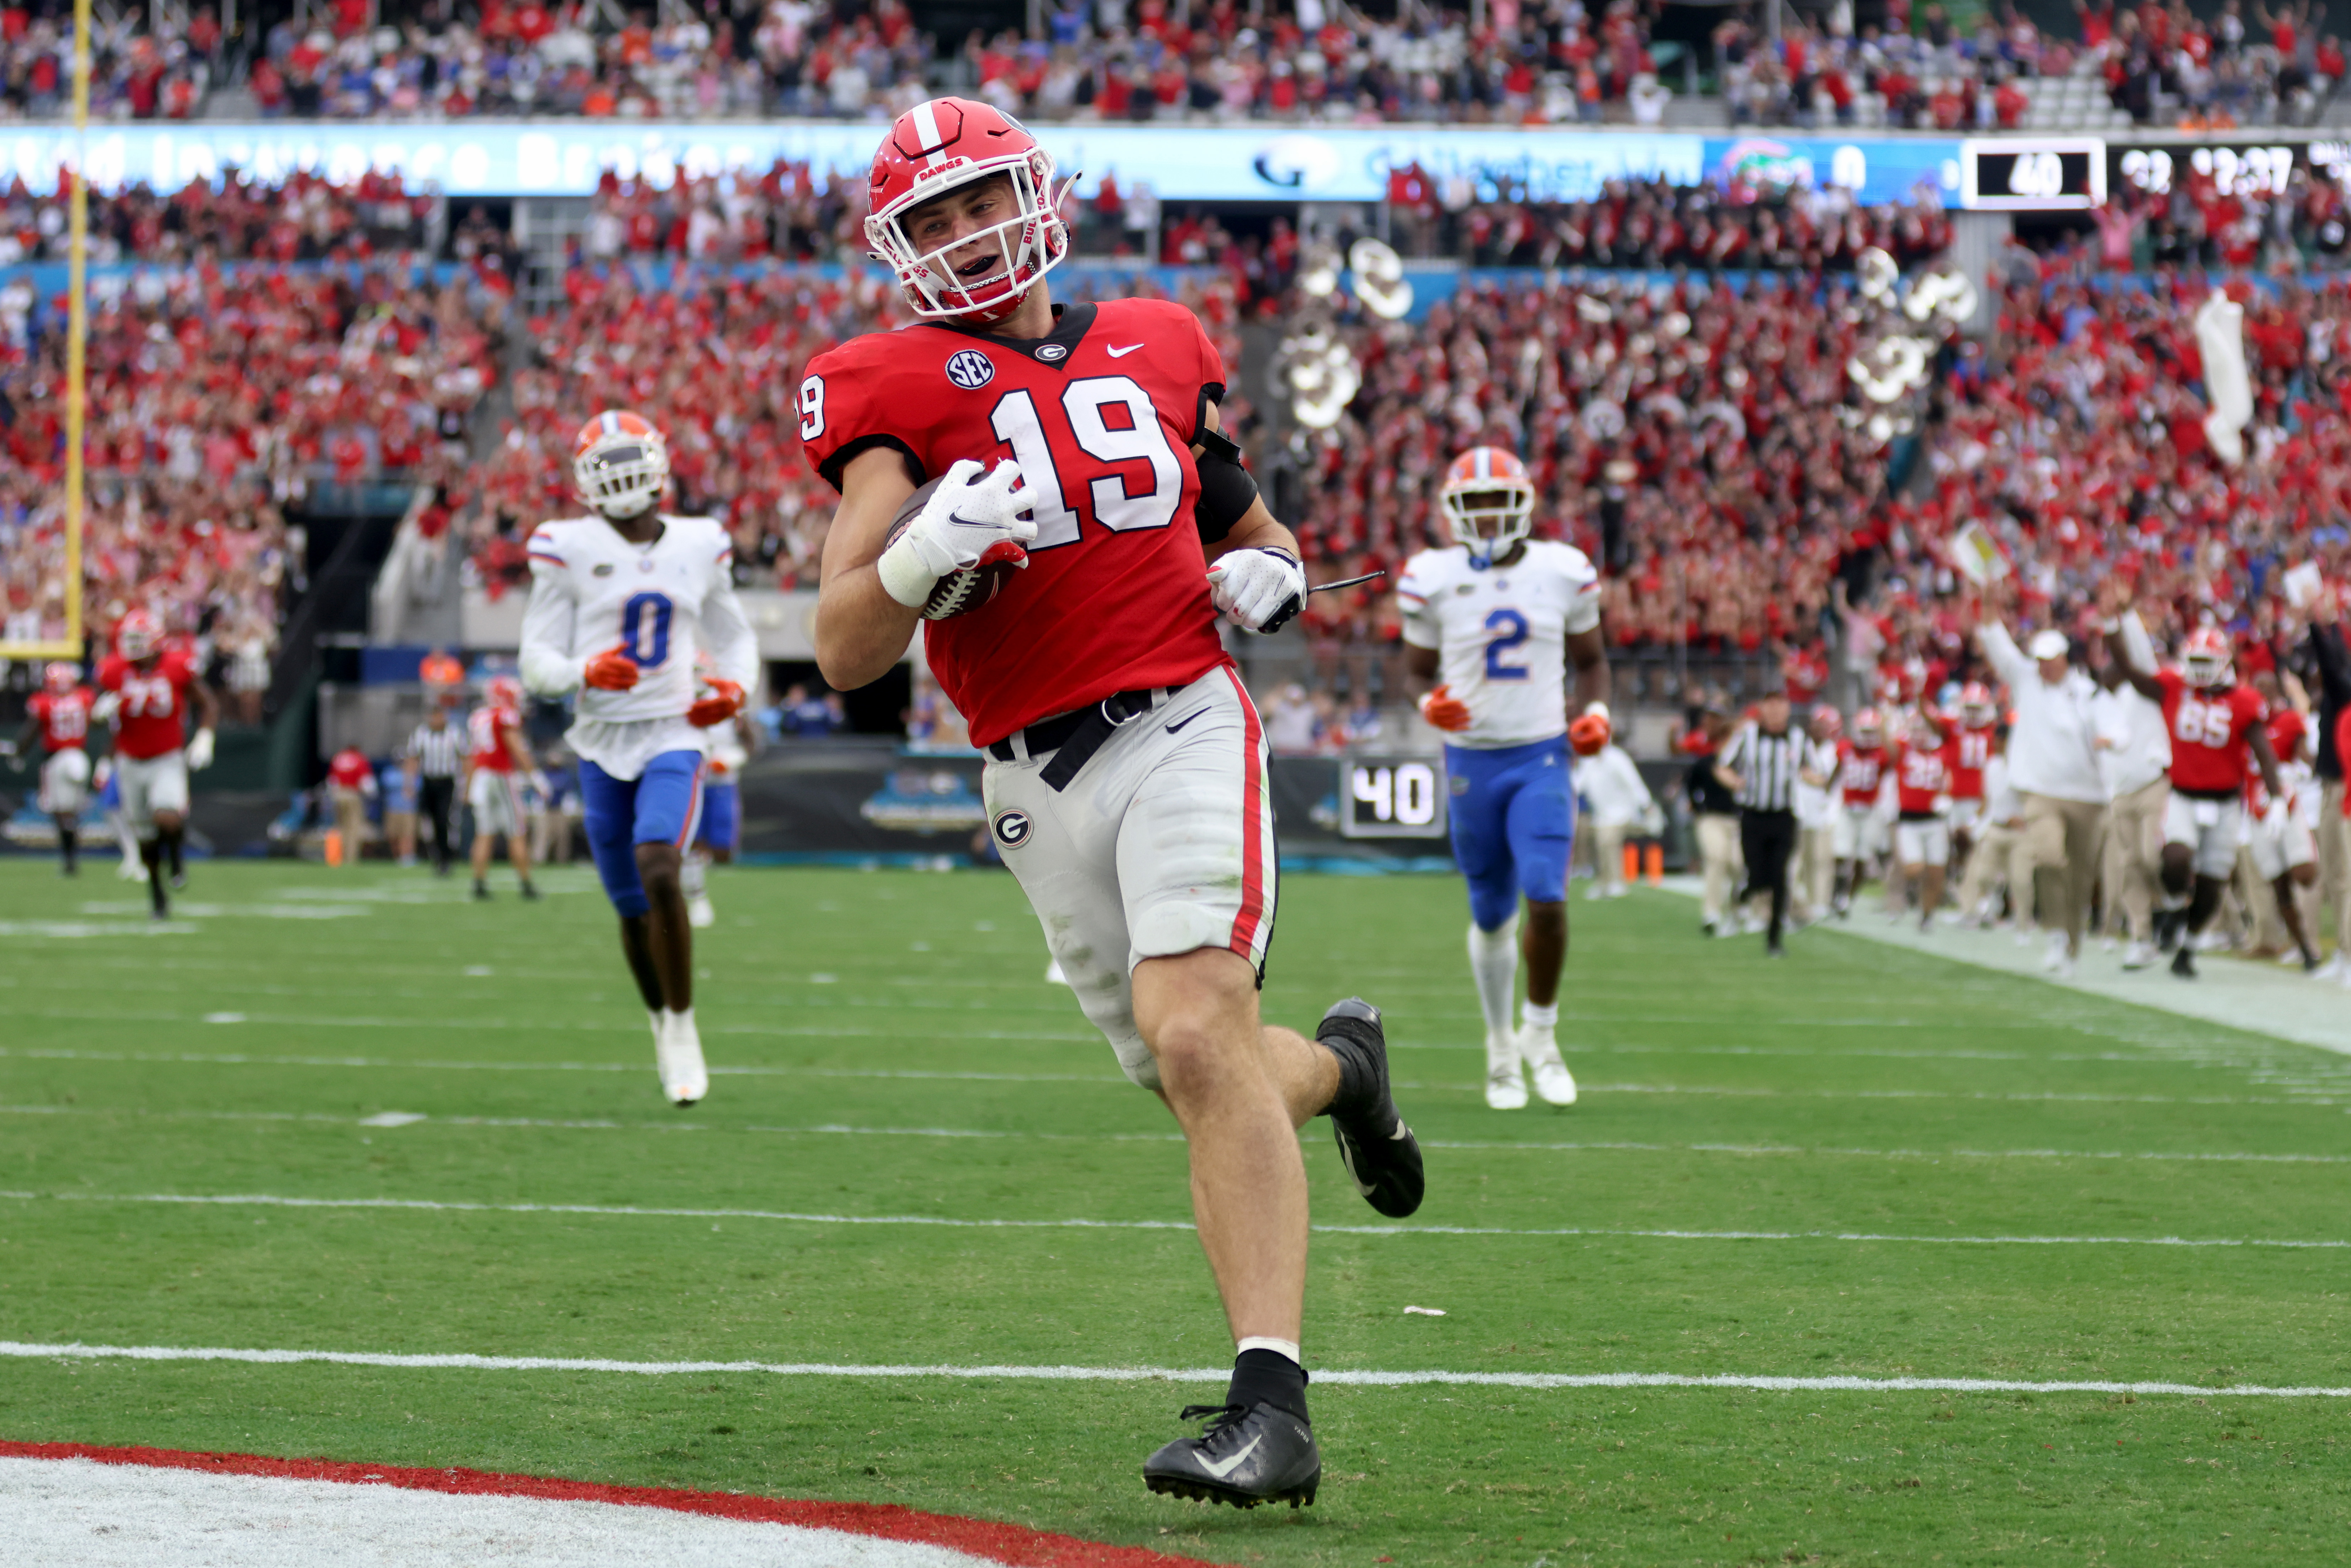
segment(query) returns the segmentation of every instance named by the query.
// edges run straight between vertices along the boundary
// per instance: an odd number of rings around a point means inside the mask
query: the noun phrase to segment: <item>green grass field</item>
[[[0,1361],[0,1438],[221,1449],[911,1504],[1243,1563],[2343,1562],[2351,1552],[2351,1401],[2228,1395],[2225,1385],[2351,1386],[2351,1060],[1823,933],[1768,967],[1756,943],[1700,945],[1690,904],[1660,892],[1599,907],[1578,901],[1563,1038],[1586,1094],[1573,1111],[1487,1112],[1456,882],[1289,878],[1266,998],[1270,1019],[1308,1028],[1331,998],[1358,990],[1386,1008],[1404,1111],[1429,1146],[1426,1207],[1397,1235],[1353,1196],[1321,1123],[1305,1131],[1318,1226],[1310,1285],[1308,1359],[1317,1369],[2149,1381],[2198,1385],[2207,1395],[1323,1385],[1313,1396],[1327,1473],[1316,1508],[1244,1514],[1147,1496],[1136,1472],[1200,1384],[413,1369],[30,1357]],[[1185,1151],[1158,1102],[1126,1084],[1064,990],[1041,984],[1042,941],[1008,876],[744,870],[714,878],[721,921],[698,949],[713,1097],[684,1113],[663,1103],[604,903],[577,869],[545,904],[462,903],[463,883],[371,869],[199,864],[174,930],[150,932],[136,887],[12,859],[0,878],[0,1338],[15,1342],[876,1365],[1222,1366],[1230,1346],[1187,1220]],[[160,1195],[415,1200],[456,1208],[162,1203]],[[841,1223],[852,1217],[1113,1223],[999,1228]]]

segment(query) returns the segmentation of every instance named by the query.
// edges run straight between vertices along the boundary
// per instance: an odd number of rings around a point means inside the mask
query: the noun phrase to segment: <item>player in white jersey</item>
[[[1398,587],[1409,675],[1437,684],[1419,699],[1422,716],[1447,735],[1446,756],[1452,793],[1449,831],[1471,903],[1468,954],[1487,1030],[1487,1103],[1495,1109],[1518,1109],[1529,1103],[1524,1072],[1531,1069],[1537,1093],[1552,1105],[1573,1104],[1576,1087],[1555,1043],[1559,993],[1569,938],[1564,882],[1574,825],[1568,743],[1588,757],[1609,743],[1609,674],[1601,627],[1598,574],[1585,555],[1567,544],[1530,538],[1536,490],[1521,462],[1496,447],[1477,447],[1457,458],[1446,475],[1440,499],[1457,545],[1418,553],[1407,563]],[[1529,970],[1522,1029],[1511,1028],[1511,1003],[1521,946]],[[1578,717],[1571,727],[1564,674],[1574,665]],[[1519,904],[1527,904],[1521,940]]]
[[[576,718],[565,739],[579,758],[585,829],[601,881],[620,917],[622,948],[651,1017],[662,1086],[674,1104],[691,1104],[707,1093],[707,1078],[693,1010],[691,932],[681,881],[683,857],[695,837],[708,729],[734,718],[757,676],[757,645],[731,585],[731,538],[716,521],[663,515],[656,508],[670,476],[663,436],[635,413],[604,412],[581,429],[574,469],[581,499],[599,515],[540,524],[528,542],[534,583],[521,636],[524,684],[544,697],[579,693]],[[697,681],[696,651],[707,651],[716,674]]]

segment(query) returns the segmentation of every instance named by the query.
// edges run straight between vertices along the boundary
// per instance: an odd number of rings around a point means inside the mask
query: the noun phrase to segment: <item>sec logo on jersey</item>
[[[995,374],[995,366],[986,355],[976,350],[965,350],[954,353],[946,362],[946,375],[953,384],[965,390],[977,390],[991,382]]]
[[[1008,849],[1018,848],[1026,842],[1034,831],[1032,821],[1026,813],[1016,810],[1008,810],[998,814],[993,821],[993,831],[999,844]]]

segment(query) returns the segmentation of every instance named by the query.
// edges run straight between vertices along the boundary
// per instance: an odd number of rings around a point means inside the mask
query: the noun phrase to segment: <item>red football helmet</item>
[[[920,103],[898,118],[875,154],[869,176],[870,212],[864,229],[873,256],[892,266],[909,306],[920,316],[983,324],[1002,320],[1014,311],[1029,289],[1071,252],[1069,235],[1057,209],[1074,175],[1057,192],[1052,158],[1015,119],[987,104],[952,96]],[[970,232],[909,235],[903,221],[910,211],[948,193],[999,174],[1009,178],[1013,212]],[[949,256],[991,240],[997,254],[975,256],[965,265],[977,275],[965,279],[949,264]]]
[[[580,429],[575,444],[575,480],[581,500],[611,518],[632,517],[658,502],[667,486],[671,472],[664,435],[651,423],[634,413],[609,410],[598,414]]]
[[[1811,723],[1815,738],[1823,740],[1832,740],[1841,737],[1844,727],[1843,716],[1836,708],[1823,704],[1812,710]]]
[[[2232,651],[2227,637],[2215,627],[2199,626],[2187,637],[2182,645],[2182,668],[2190,685],[2199,688],[2212,688],[2233,685]]]
[[[116,645],[120,655],[134,663],[154,655],[160,643],[161,632],[152,615],[143,609],[134,609],[126,613],[116,625]]]
[[[498,674],[490,678],[485,685],[485,700],[490,706],[508,710],[519,710],[522,705],[524,693],[520,681],[513,674]]]
[[[1459,455],[1448,465],[1440,489],[1440,502],[1455,538],[1468,549],[1473,564],[1481,567],[1504,555],[1531,533],[1536,490],[1525,465],[1516,455],[1495,446],[1478,446]]]
[[[1855,744],[1864,748],[1872,748],[1881,744],[1884,735],[1884,726],[1881,715],[1876,707],[1865,707],[1855,715],[1853,724],[1853,737]]]
[[[1959,695],[1958,706],[1959,718],[1964,725],[1972,728],[1982,728],[1995,724],[1997,717],[1997,707],[1991,690],[1980,682],[1970,682],[1964,686]]]
[[[52,694],[63,695],[72,692],[80,683],[80,671],[78,665],[67,661],[56,661],[48,664],[44,670],[44,682],[47,690]]]

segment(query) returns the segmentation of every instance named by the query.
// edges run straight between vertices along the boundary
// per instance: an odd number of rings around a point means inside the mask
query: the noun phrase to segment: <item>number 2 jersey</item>
[[[928,322],[853,339],[812,361],[799,392],[799,434],[811,466],[837,490],[850,460],[876,445],[897,449],[926,482],[961,460],[1018,460],[1038,531],[1027,562],[983,608],[923,626],[928,665],[982,747],[1036,722],[1125,690],[1185,685],[1225,664],[1195,510],[1200,486],[1191,448],[1226,384],[1222,360],[1188,308],[1169,300],[1125,299],[1059,308],[1055,329],[1043,340],[1016,340]]]
[[[1583,552],[1562,542],[1529,539],[1520,557],[1510,566],[1473,566],[1466,546],[1424,550],[1408,560],[1397,587],[1405,643],[1439,653],[1439,679],[1471,712],[1471,726],[1447,737],[1447,745],[1477,748],[1510,747],[1557,737],[1566,733],[1566,638],[1598,627],[1601,600],[1597,572]]]
[[[706,733],[684,721],[695,696],[695,657],[697,648],[709,652],[718,674],[751,688],[758,676],[757,645],[731,584],[732,539],[715,520],[664,516],[662,535],[648,546],[631,542],[601,516],[544,522],[530,535],[528,550],[534,580],[521,635],[521,670],[526,686],[543,695],[579,692],[575,721],[565,738],[575,752],[617,779],[634,779],[653,758],[672,750],[706,750]],[[589,658],[618,646],[639,666],[639,681],[627,692],[585,687],[581,676]]]

